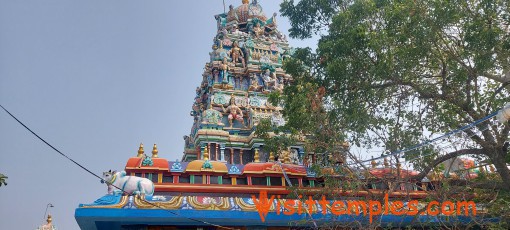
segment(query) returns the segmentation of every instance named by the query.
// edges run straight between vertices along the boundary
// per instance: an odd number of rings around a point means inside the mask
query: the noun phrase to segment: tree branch
[[[449,180],[449,184],[451,185],[458,186],[463,186],[461,187],[469,186],[473,188],[486,189],[491,189],[489,190],[498,189],[506,189],[504,184],[501,182],[496,182],[492,180],[480,182],[474,182],[466,180],[456,179],[452,179],[454,180]]]
[[[497,82],[504,83],[510,82],[510,71],[508,71],[503,75],[495,75],[490,73],[486,73],[480,74],[485,77],[493,80]]]
[[[432,163],[427,166],[417,175],[412,177],[411,179],[420,181],[435,167],[445,161],[449,159],[457,157],[463,155],[470,155],[468,154],[475,155],[488,155],[488,153],[483,149],[464,149],[453,152],[451,152],[445,155],[439,157],[435,159]]]

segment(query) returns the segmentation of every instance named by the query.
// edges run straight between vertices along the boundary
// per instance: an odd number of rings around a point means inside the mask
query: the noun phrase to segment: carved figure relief
[[[242,63],[243,68],[246,67],[244,56],[243,52],[242,51],[240,47],[239,49],[239,45],[237,41],[236,40],[233,44],[233,46],[230,51],[230,56],[232,59],[233,64],[234,62],[234,66],[238,61]]]
[[[237,21],[238,19],[237,15],[232,4],[231,6],[230,4],[229,9],[227,16],[227,20],[230,21]]]
[[[213,72],[214,83],[216,84],[216,83],[220,82],[219,75],[219,71],[218,69],[214,69]]]
[[[229,113],[228,118],[229,123],[231,129],[233,126],[233,122],[236,120],[241,123],[242,127],[246,127],[244,123],[243,113],[241,109],[236,105],[235,101],[235,97],[233,94],[230,99],[230,105],[226,108],[223,107],[223,105],[221,105],[222,108],[224,113]]]
[[[205,111],[204,115],[203,113],[202,124],[210,124],[223,125],[223,123],[221,122],[223,115],[218,111],[212,108],[212,106],[210,103],[209,108],[209,109]]]
[[[221,65],[220,66],[220,75],[222,79],[222,83],[224,84],[228,84],[230,81],[230,77],[228,72],[229,70],[229,66],[228,64],[227,57],[224,57]]]
[[[264,89],[266,90],[270,90],[274,85],[274,80],[271,76],[270,70],[268,69],[266,69],[263,74],[262,77],[264,84]]]
[[[250,79],[250,83],[249,90],[252,91],[258,91],[263,87],[259,85],[259,77],[254,73],[252,73]]]
[[[257,23],[253,29],[253,32],[255,36],[256,37],[258,38],[263,36],[264,34],[264,29],[262,28],[261,27],[259,23]]]

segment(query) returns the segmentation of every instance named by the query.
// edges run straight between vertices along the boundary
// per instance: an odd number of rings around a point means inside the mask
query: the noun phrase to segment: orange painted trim
[[[188,192],[225,193],[234,193],[257,194],[264,190],[269,192],[272,194],[289,194],[290,191],[284,187],[276,186],[260,186],[240,185],[220,186],[208,184],[176,184],[160,185],[156,184],[155,187],[157,192]]]
[[[286,195],[291,192],[284,187],[280,186],[264,186],[242,185],[228,185],[206,184],[155,184],[156,191],[161,192],[194,192],[217,193],[229,193],[236,194],[234,193],[257,194],[261,191],[267,191],[271,194],[277,194]],[[380,190],[356,191],[339,191],[336,192],[343,196],[363,197],[372,196],[381,196],[385,194],[385,192]],[[430,194],[423,191],[416,191],[414,192],[393,192],[389,194],[389,197],[394,198],[404,197],[419,198],[417,199],[425,198]],[[299,188],[305,190],[305,194],[316,194],[321,192],[322,188]]]
[[[191,170],[186,170],[186,174],[188,172],[195,172],[208,173],[212,174],[216,173],[219,174],[223,174],[221,175],[228,173],[228,171],[222,171],[206,170],[199,170],[189,169]]]
[[[263,170],[265,171],[243,171],[243,175],[248,174],[274,174],[283,175],[283,172],[271,171]],[[307,176],[307,174],[287,172],[286,170],[286,174],[289,175],[303,176]]]
[[[167,168],[153,167],[149,167],[144,166],[140,167],[125,167],[125,170],[156,170],[165,171],[169,172],[168,167]]]

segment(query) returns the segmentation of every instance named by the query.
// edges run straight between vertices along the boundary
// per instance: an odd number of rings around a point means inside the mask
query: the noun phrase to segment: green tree
[[[0,187],[3,185],[7,185],[6,179],[9,178],[3,174],[0,173]]]
[[[311,53],[309,49],[300,49],[293,55],[299,58],[286,61],[285,66],[287,66],[288,73],[293,76],[292,84],[288,84],[284,89],[282,94],[274,92],[269,95],[269,102],[275,105],[284,103],[284,107],[283,114],[286,118],[287,122],[284,126],[278,127],[273,126],[269,120],[262,120],[257,126],[256,135],[264,139],[265,146],[264,147],[267,151],[279,154],[289,146],[295,143],[303,144],[307,152],[316,154],[316,157],[323,165],[343,161],[345,142],[345,137],[342,132],[341,123],[334,122],[335,117],[331,117],[324,106],[325,94],[325,88],[320,86],[316,81],[308,78],[308,73],[315,71],[315,69],[310,67],[314,65],[315,55]]]
[[[293,87],[287,87],[282,98],[291,104],[285,107],[289,125],[303,126],[294,98],[305,97],[312,91],[299,91],[300,87],[310,84],[312,89],[325,88],[324,103],[328,124],[343,124],[339,128],[348,135],[352,143],[366,147],[379,146],[391,151],[415,144],[441,133],[456,129],[492,114],[509,101],[510,92],[510,2],[501,0],[436,0],[414,1],[374,0],[301,0],[297,4],[292,0],[285,0],[281,5],[281,13],[291,20],[290,36],[296,38],[308,38],[314,33],[322,33],[315,55],[308,49],[300,50],[294,58],[285,61],[285,70],[296,78]],[[489,184],[510,191],[510,170],[506,167],[509,160],[508,140],[510,123],[500,124],[484,122],[458,136],[456,140],[469,140],[455,146],[462,148],[446,153],[432,147],[417,150],[404,155],[408,159],[415,159],[415,166],[423,172],[416,179],[424,178],[429,171],[446,160],[463,155],[475,156],[494,164],[501,178],[499,182],[479,183],[480,188]]]

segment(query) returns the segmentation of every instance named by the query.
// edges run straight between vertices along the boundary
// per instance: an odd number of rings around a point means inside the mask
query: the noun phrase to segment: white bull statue
[[[116,172],[111,170],[103,173],[103,180],[107,183],[108,187],[108,194],[120,194],[125,193],[130,195],[132,194],[139,195],[144,194],[149,196],[153,195],[154,191],[154,183],[148,179],[135,176],[126,176],[126,171]]]

